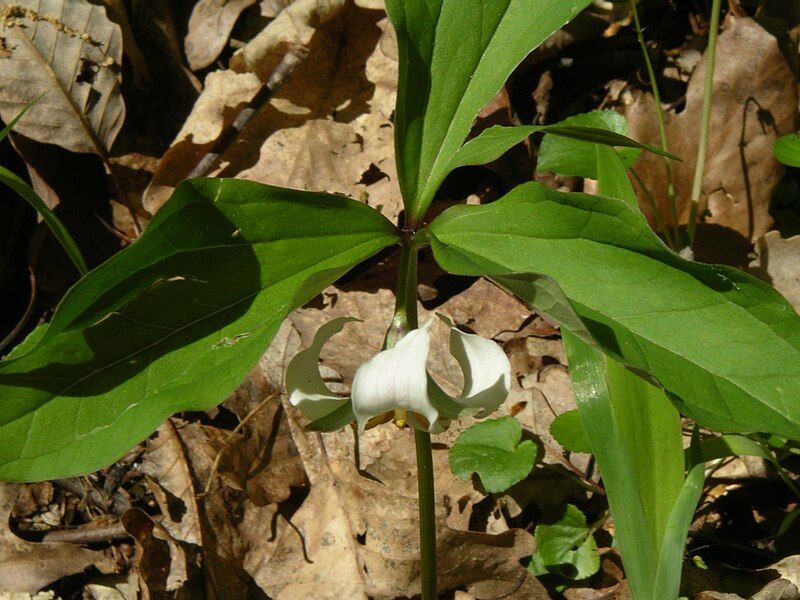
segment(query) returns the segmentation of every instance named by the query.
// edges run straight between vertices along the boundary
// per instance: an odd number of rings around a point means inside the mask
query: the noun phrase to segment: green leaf
[[[453,159],[469,133],[475,116],[495,95],[513,70],[527,54],[586,7],[591,0],[477,0],[467,8],[461,0],[387,0],[386,7],[397,34],[399,62],[398,94],[395,115],[395,144],[399,181],[410,223],[420,223],[437,190],[451,168]]]
[[[753,440],[744,436],[736,435],[723,435],[704,439],[700,443],[700,448],[704,462],[706,462],[718,459],[739,456],[754,456],[771,461],[772,457],[765,451],[763,447]]]
[[[38,212],[81,275],[86,275],[88,269],[78,246],[67,229],[55,214],[25,181],[4,167],[0,166],[0,181],[14,191],[27,202],[32,208]],[[0,141],[6,138],[27,111],[39,101],[45,94],[42,94],[24,107],[13,120],[8,123],[0,132]]]
[[[617,151],[612,148],[599,145],[594,146],[598,183],[598,191],[601,196],[612,197],[622,200],[631,207],[638,211],[640,211],[634,190],[627,174],[627,169]]]
[[[62,222],[27,183],[15,174],[4,167],[0,166],[0,181],[10,188],[26,201],[32,208],[38,212],[81,275],[85,275],[89,271],[76,242]]]
[[[560,515],[553,522],[540,524],[535,529],[535,537],[538,551],[527,568],[536,575],[543,575],[542,568],[547,573],[573,580],[582,580],[594,575],[600,568],[600,559],[592,528],[587,526],[584,514],[575,506],[567,504]]]
[[[490,277],[536,307],[543,288],[547,288],[545,313],[599,346],[667,391],[680,410],[710,428],[722,431],[767,432],[800,440],[800,319],[790,304],[768,285],[732,268],[691,263],[670,251],[649,228],[640,212],[619,199],[556,192],[534,182],[520,186],[499,201],[485,206],[456,206],[446,211],[430,225],[431,242],[438,263],[453,274]],[[576,329],[576,321],[582,321],[589,335]],[[563,294],[561,302],[553,282],[557,282]]]
[[[557,416],[550,426],[550,432],[557,442],[567,450],[571,452],[584,453],[592,453],[592,447],[582,423],[577,409],[573,409],[565,412]]]
[[[545,139],[551,136],[572,142],[582,144],[578,149],[583,149],[588,145],[601,144],[606,146],[633,149],[634,154],[639,150],[645,150],[675,159],[675,156],[653,146],[639,143],[621,134],[601,128],[555,124],[543,126],[492,126],[465,144],[455,156],[449,170],[465,166],[486,164],[502,156],[506,151],[535,133],[542,132],[548,134]]]
[[[585,140],[572,139],[550,135],[545,135],[540,146],[537,165],[537,172],[553,172],[563,175],[579,176],[594,179],[599,179],[594,145],[599,144],[620,146],[619,154],[626,169],[633,165],[639,154],[640,149],[645,149],[658,154],[664,154],[662,150],[650,146],[623,144],[609,144],[601,139]],[[556,126],[563,127],[580,127],[606,130],[609,136],[615,134],[623,140],[627,140],[628,127],[625,118],[615,111],[596,111],[567,118]]]
[[[800,137],[795,132],[782,137],[774,144],[774,154],[778,161],[790,167],[800,167]]]
[[[675,429],[677,415],[664,399],[644,389],[644,396],[637,393],[639,382],[635,379],[626,379],[623,368],[603,356],[588,344],[562,329],[579,414],[601,471],[626,571],[634,597],[654,600],[665,596],[657,596],[655,584],[663,546],[675,505],[683,487],[683,456],[679,426]],[[667,433],[659,432],[659,426],[663,426]]]
[[[36,480],[78,475],[106,466],[152,432],[168,416],[180,410],[207,410],[223,400],[247,375],[289,312],[305,303],[356,264],[397,241],[394,226],[369,207],[341,196],[293,191],[245,181],[203,179],[182,183],[155,217],[141,238],[75,284],[60,304],[47,330],[13,359],[0,363],[0,394],[4,400],[0,418],[0,478],[7,480]]]
[[[695,428],[689,452],[691,459],[689,463],[689,472],[675,502],[668,521],[658,562],[654,588],[658,594],[657,598],[677,598],[680,590],[684,551],[689,530],[702,492],[705,479],[705,467],[699,445],[699,437]]]
[[[537,446],[529,439],[521,443],[522,429],[518,421],[512,417],[504,417],[476,423],[461,433],[451,448],[449,456],[450,467],[453,473],[462,480],[468,479],[473,472],[478,474],[486,491],[492,493],[502,492],[526,478],[535,464],[538,452]]]
[[[609,445],[608,451],[619,451],[623,444],[635,479],[635,487],[619,492],[637,495],[642,503],[648,533],[656,557],[662,545],[666,527],[674,506],[683,486],[685,465],[680,416],[663,391],[649,384],[629,371],[617,361],[604,356],[606,377],[615,426],[615,430],[602,439],[590,438],[595,449],[600,443]],[[606,488],[609,495],[616,493],[610,488]],[[605,473],[606,469],[600,464],[601,472]]]

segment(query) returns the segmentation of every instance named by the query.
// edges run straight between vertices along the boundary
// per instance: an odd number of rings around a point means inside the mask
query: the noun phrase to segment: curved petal
[[[422,415],[428,422],[428,429],[435,432],[438,428],[438,412],[428,399],[428,379],[426,367],[430,344],[430,332],[431,320],[421,328],[412,331],[400,340],[395,347],[381,352],[358,368],[352,386],[352,405],[361,433],[364,429],[367,421],[378,414],[399,409]],[[410,421],[417,426],[422,425],[411,414]]]
[[[459,364],[464,374],[464,387],[460,398],[450,398],[440,388],[432,396],[438,404],[450,407],[449,413],[454,406],[460,406],[461,410],[458,419],[471,414],[483,418],[498,408],[507,397],[510,391],[511,369],[509,360],[502,348],[495,342],[477,335],[462,332],[444,315],[436,315],[450,327],[450,351]]]
[[[298,408],[306,418],[312,421],[316,421],[332,413],[347,403],[348,399],[338,396],[327,387],[319,372],[319,355],[324,344],[334,335],[340,332],[346,323],[360,320],[352,317],[333,319],[318,329],[311,345],[306,349],[298,353],[288,365],[285,376],[286,386],[290,403]]]

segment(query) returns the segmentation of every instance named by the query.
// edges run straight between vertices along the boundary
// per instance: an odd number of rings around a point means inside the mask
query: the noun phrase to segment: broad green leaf
[[[652,493],[646,496],[639,493],[643,474],[638,473],[636,451],[632,453],[628,440],[633,436],[625,435],[618,420],[626,417],[617,410],[609,388],[608,363],[598,351],[566,330],[562,330],[578,409],[601,471],[628,579],[635,598],[655,600],[655,583],[659,563],[660,545],[656,544],[653,526],[653,506],[647,507],[647,498],[652,499]],[[647,444],[648,427],[639,439],[642,444]]]
[[[182,183],[139,240],[84,277],[65,296],[46,331],[12,359],[0,363],[0,394],[4,399],[0,417],[0,478],[6,480],[35,480],[78,475],[106,466],[151,433],[166,417],[178,411],[208,409],[221,401],[240,383],[268,345],[287,313],[308,301],[359,262],[397,241],[394,226],[369,207],[341,196],[294,191],[244,181],[204,179]]]
[[[795,132],[782,137],[774,144],[774,154],[778,161],[788,166],[795,167],[800,167],[800,137]]]
[[[563,508],[563,514],[551,522],[536,525],[535,532],[537,551],[528,568],[537,575],[542,575],[542,571],[572,580],[583,580],[593,575],[599,570],[600,562],[597,545],[593,536],[593,529],[587,525],[585,515],[576,507],[568,503]]]
[[[537,172],[553,172],[563,175],[568,175],[599,179],[595,157],[595,145],[599,144],[620,146],[619,154],[626,169],[635,162],[642,148],[658,154],[664,154],[662,150],[650,146],[623,144],[609,144],[601,139],[585,140],[571,139],[546,133],[539,149]],[[595,111],[567,118],[556,126],[560,127],[605,129],[610,137],[614,134],[623,140],[627,140],[628,127],[625,118],[615,111]]]
[[[523,429],[514,417],[502,417],[474,424],[460,434],[450,450],[449,459],[451,470],[458,478],[466,480],[474,473],[478,474],[486,491],[492,493],[503,492],[528,476],[536,461],[538,450],[533,441],[527,440],[520,443]]]
[[[410,223],[421,222],[437,190],[450,170],[453,159],[469,133],[475,116],[496,94],[512,71],[531,51],[588,5],[589,0],[415,0],[387,0],[386,8],[397,34],[399,62],[398,94],[395,115],[395,144],[399,181]]]
[[[594,454],[601,467],[608,500],[615,523],[617,539],[621,549],[628,579],[635,598],[652,598],[652,590],[657,568],[643,504],[640,497],[627,491],[636,489],[636,477],[631,459],[625,446],[616,447],[604,441],[620,438],[607,386],[605,362],[600,354],[592,347],[566,330],[562,330],[574,391],[582,422],[593,447]]]
[[[573,409],[565,412],[557,416],[552,423],[550,427],[550,432],[557,442],[567,450],[571,452],[584,453],[592,453],[592,447],[582,423],[577,409]]]
[[[651,385],[629,371],[617,361],[604,356],[607,384],[616,428],[615,435],[610,434],[603,440],[591,439],[593,447],[600,443],[610,444],[609,451],[624,445],[635,479],[636,487],[622,493],[638,494],[642,504],[648,532],[655,556],[664,542],[665,529],[684,482],[684,470],[685,466],[680,416],[663,391]],[[616,491],[607,489],[609,496]],[[606,472],[600,464],[601,472]]]
[[[790,304],[768,285],[732,268],[691,263],[670,251],[650,229],[640,212],[619,199],[556,192],[534,182],[520,186],[499,201],[485,206],[456,206],[446,211],[430,225],[431,242],[437,260],[449,273],[491,277],[519,296],[538,307],[537,295],[546,287],[547,315],[574,330],[576,313],[590,335],[575,330],[586,341],[593,341],[630,367],[665,389],[681,411],[710,428],[722,431],[768,432],[800,440],[800,319]],[[559,301],[553,284],[542,285],[546,279],[557,282],[568,304]]]
[[[645,150],[674,158],[673,155],[665,153],[659,148],[639,143],[615,131],[595,127],[555,124],[542,126],[494,126],[487,129],[464,145],[455,156],[449,170],[465,166],[486,164],[500,157],[508,150],[535,133],[543,133],[567,140],[565,144],[578,142],[592,151],[591,145],[598,144],[613,147],[619,147],[637,150]],[[579,145],[578,150],[583,148]]]

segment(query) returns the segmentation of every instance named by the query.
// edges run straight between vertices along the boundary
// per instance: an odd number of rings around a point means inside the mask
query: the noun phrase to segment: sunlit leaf
[[[0,394],[4,398],[0,418],[0,478],[7,480],[35,480],[78,475],[106,466],[151,433],[168,416],[176,411],[209,409],[221,401],[240,383],[266,348],[288,312],[308,301],[359,262],[397,241],[394,226],[369,207],[341,196],[293,191],[244,181],[208,179],[184,182],[155,217],[141,239],[90,273],[68,292],[48,326],[11,359],[0,364]]]

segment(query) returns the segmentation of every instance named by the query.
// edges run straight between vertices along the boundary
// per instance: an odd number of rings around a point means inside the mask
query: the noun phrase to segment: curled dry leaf
[[[106,155],[123,124],[125,109],[120,92],[122,49],[122,34],[119,26],[107,18],[105,7],[95,5],[86,0],[19,0],[13,3],[4,1],[0,7],[0,35],[5,38],[5,51],[0,58],[0,116],[6,123],[14,118],[22,108],[43,94],[39,102],[30,109],[16,127],[16,132],[38,141],[57,144],[71,151]]]
[[[703,183],[700,215],[707,209],[706,223],[732,230],[739,236],[739,250],[771,229],[772,219],[768,210],[773,190],[782,177],[783,169],[773,157],[772,146],[780,135],[793,130],[797,103],[797,90],[792,73],[773,36],[752,19],[729,17],[719,38],[714,79],[713,106],[709,145],[710,151]],[[706,62],[705,56],[689,79],[685,109],[680,113],[666,111],[669,150],[684,161],[672,163],[680,220],[685,223],[689,214],[692,182],[698,146]],[[664,223],[672,223],[663,158],[643,152],[634,169],[653,193]],[[652,95],[640,96],[626,111],[631,137],[641,142],[659,144],[656,113]],[[647,204],[641,206],[654,226],[655,222]]]
[[[334,18],[315,29],[308,43],[308,58],[297,67],[290,81],[284,84],[270,103],[261,108],[237,140],[221,157],[222,168],[215,175],[238,177],[292,188],[345,193],[356,198],[364,198],[390,218],[396,217],[402,208],[394,168],[391,117],[394,105],[397,65],[393,58],[394,42],[387,21],[380,12],[349,5]],[[145,198],[145,206],[151,212],[157,210],[180,179],[186,176],[219,136],[223,129],[258,91],[262,81],[251,72],[220,71],[208,76],[205,89],[172,147],[163,158]],[[282,52],[258,55],[274,67]],[[265,29],[265,33],[279,24],[280,16]],[[262,76],[261,62],[253,67]]]
[[[360,472],[352,461],[331,459],[322,435],[305,433],[295,424],[292,429],[312,485],[311,492],[291,520],[296,530],[284,528],[275,552],[252,573],[256,580],[271,597],[358,598],[371,597],[381,599],[412,596],[419,593],[418,522],[414,470],[411,465],[413,441],[410,430],[403,430],[390,451],[386,453],[366,471]],[[512,598],[547,598],[546,591],[520,566],[520,560],[533,552],[530,534],[516,530],[494,535],[452,530],[445,525],[446,514],[442,503],[437,503],[437,521],[440,552],[440,589],[444,591],[462,587],[498,590]],[[437,449],[434,458],[438,494],[450,489],[446,452]]]
[[[92,565],[105,572],[113,572],[113,563],[101,551],[91,550],[64,543],[33,543],[20,539],[10,528],[9,520],[21,486],[16,484],[0,484],[0,592],[28,594],[34,594],[40,589],[66,576],[80,573]]]
[[[783,239],[778,231],[770,231],[755,243],[756,258],[749,266],[750,273],[772,284],[791,303],[795,310],[800,311],[800,236],[795,236]]]
[[[223,2],[216,0],[200,0],[194,7],[188,25],[188,30],[185,40],[185,50],[188,63],[192,70],[202,69],[212,64],[223,50],[229,38],[236,21],[244,10],[255,4],[256,0],[230,0]]]
[[[278,13],[275,19],[263,31],[232,57],[230,66],[236,72],[255,72],[262,81],[266,80],[278,64],[286,52],[309,44],[318,27],[336,16],[345,6],[346,0],[296,0]]]

